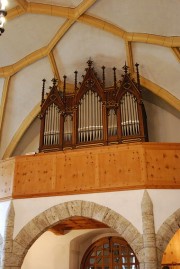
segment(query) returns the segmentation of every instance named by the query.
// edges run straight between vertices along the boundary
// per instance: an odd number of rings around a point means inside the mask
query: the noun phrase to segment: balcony
[[[151,143],[141,142],[143,143],[122,144],[107,146],[99,146],[88,148],[70,150],[55,152],[41,153],[33,155],[17,156],[6,160],[0,161],[0,173],[1,177],[0,188],[0,199],[34,197],[74,194],[115,191],[152,188],[155,189],[180,189],[180,143]]]

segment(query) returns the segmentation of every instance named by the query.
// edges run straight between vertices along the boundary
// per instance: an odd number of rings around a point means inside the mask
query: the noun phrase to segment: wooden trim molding
[[[0,106],[0,143],[1,141],[2,128],[3,126],[4,114],[7,101],[8,92],[9,86],[10,77],[7,77],[4,82],[4,85],[2,95]]]

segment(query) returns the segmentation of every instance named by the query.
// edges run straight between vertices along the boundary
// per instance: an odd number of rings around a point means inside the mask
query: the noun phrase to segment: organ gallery
[[[41,107],[40,117],[41,121],[40,144],[39,151],[60,150],[67,148],[75,148],[93,145],[105,145],[121,143],[129,143],[141,141],[148,141],[148,138],[145,109],[142,99],[138,65],[136,63],[136,81],[131,76],[128,70],[126,63],[123,68],[123,74],[120,79],[116,73],[116,68],[112,68],[113,78],[113,86],[106,86],[106,80],[108,80],[108,75],[104,66],[102,68],[102,74],[100,78],[94,69],[92,60],[88,60],[88,65],[85,69],[85,74],[81,83],[78,83],[78,71],[74,72],[75,76],[74,83],[74,92],[68,93],[66,87],[66,76],[64,76],[64,83],[63,88],[59,88],[56,78],[52,79],[53,84],[49,92],[45,96],[45,78],[43,81]]]

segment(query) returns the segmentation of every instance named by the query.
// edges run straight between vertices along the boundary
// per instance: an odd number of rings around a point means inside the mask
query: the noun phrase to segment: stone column
[[[9,206],[9,209],[7,213],[5,227],[4,233],[4,237],[2,247],[1,264],[1,268],[5,269],[10,267],[7,265],[11,259],[12,255],[13,241],[14,221],[14,217],[15,215],[14,210],[13,203],[12,200]]]
[[[153,205],[150,197],[147,191],[145,189],[141,205],[142,213],[143,232],[144,252],[144,268],[147,269],[157,269],[157,258],[156,241],[154,224]]]

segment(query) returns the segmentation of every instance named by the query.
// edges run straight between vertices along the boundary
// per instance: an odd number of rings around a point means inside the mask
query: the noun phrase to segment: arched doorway
[[[14,267],[20,269],[27,252],[32,245],[44,232],[58,224],[62,224],[65,220],[74,218],[75,217],[87,218],[104,224],[111,228],[121,236],[129,243],[136,254],[143,267],[143,240],[142,236],[136,228],[129,221],[119,214],[109,208],[93,202],[77,200],[74,200],[55,205],[45,210],[35,217],[24,226],[16,237],[14,238],[13,243],[12,252],[8,253],[8,257],[7,268],[10,264]]]
[[[81,264],[81,269],[139,269],[139,263],[137,259],[135,254],[127,242],[122,238],[113,236],[114,237],[105,237],[100,239],[95,242],[88,248],[83,257]]]

